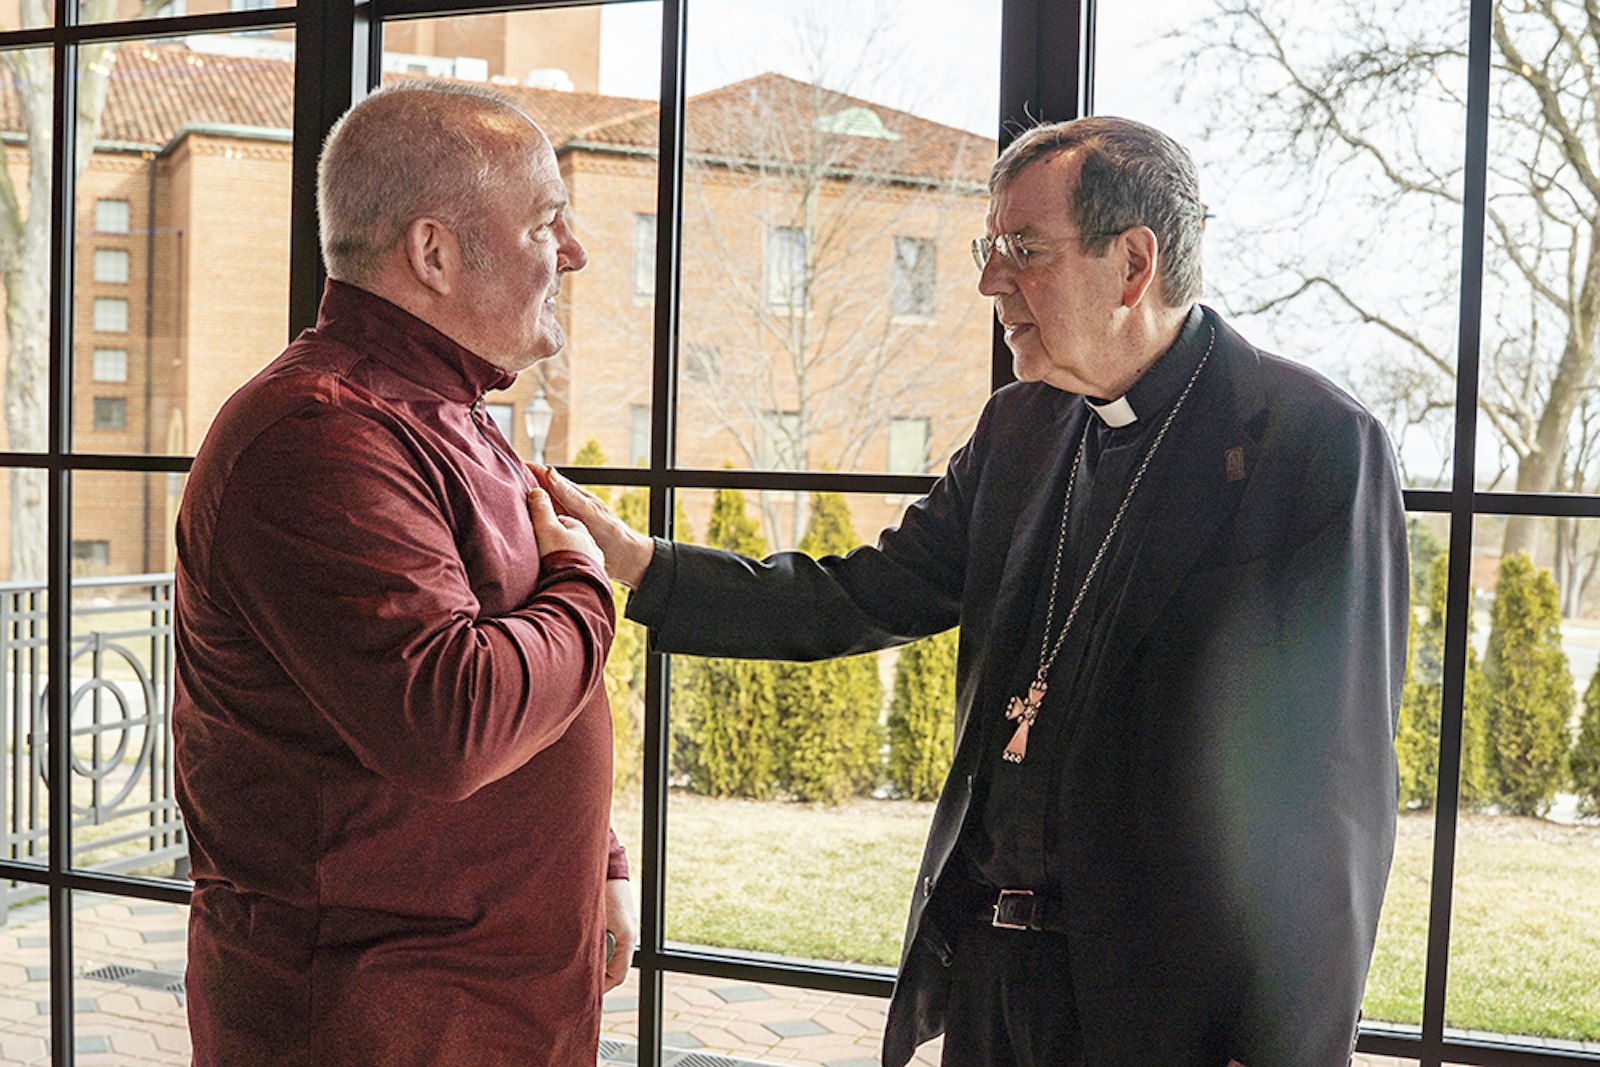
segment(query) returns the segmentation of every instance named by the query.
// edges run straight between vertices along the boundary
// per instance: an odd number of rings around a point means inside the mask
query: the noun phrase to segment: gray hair
[[[1103,255],[1112,235],[1142,224],[1156,234],[1161,256],[1160,295],[1168,307],[1185,308],[1199,297],[1202,285],[1201,241],[1206,211],[1200,198],[1197,172],[1191,157],[1176,141],[1150,126],[1122,118],[1097,116],[1029,128],[1012,142],[995,162],[988,182],[991,196],[1017,177],[1025,167],[1062,152],[1076,151],[1081,161],[1071,206],[1075,222],[1085,236],[1080,246],[1086,254]]]
[[[483,269],[487,264],[480,218],[503,180],[503,169],[495,164],[497,143],[507,143],[512,135],[490,132],[507,128],[504,123],[472,122],[478,116],[511,114],[532,127],[531,121],[510,97],[481,86],[427,79],[401,81],[376,91],[350,109],[331,129],[319,161],[317,191],[321,247],[328,274],[334,279],[360,285],[372,279],[385,252],[394,247],[414,219],[426,216],[439,219],[455,233],[468,269]]]

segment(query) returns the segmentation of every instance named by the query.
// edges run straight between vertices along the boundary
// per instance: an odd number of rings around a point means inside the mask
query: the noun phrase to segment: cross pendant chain
[[[1005,718],[1017,722],[1016,730],[1001,756],[1005,762],[1019,764],[1025,760],[1030,729],[1037,719],[1047,688],[1047,679],[1084,602],[1085,595],[1096,577],[1141,482],[1163,440],[1209,359],[1216,339],[1216,331],[1213,325],[1206,349],[1181,392],[1166,415],[1133,475],[1058,630],[1054,628],[1057,598],[1060,589],[1072,502],[1078,469],[1083,462],[1090,426],[1087,418],[1070,471],[1064,496],[1046,608],[1040,662],[1035,676],[1025,694],[1011,697],[1006,707]]]

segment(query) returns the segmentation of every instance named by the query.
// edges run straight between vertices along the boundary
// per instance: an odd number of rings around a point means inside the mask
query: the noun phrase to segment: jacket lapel
[[[1208,315],[1218,332],[1214,354],[1195,387],[1189,410],[1180,412],[1171,436],[1154,462],[1155,473],[1139,534],[1140,542],[1130,567],[1128,582],[1111,613],[1103,654],[1083,692],[1091,695],[1123,670],[1131,654],[1224,522],[1235,513],[1256,465],[1260,426],[1252,427],[1253,417],[1261,408],[1254,350],[1227,327]]]

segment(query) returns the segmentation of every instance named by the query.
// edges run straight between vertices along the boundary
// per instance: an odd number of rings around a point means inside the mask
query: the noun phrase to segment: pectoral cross
[[[1045,678],[1037,676],[1028,688],[1026,696],[1012,696],[1005,715],[1008,720],[1019,720],[1016,731],[1001,756],[1006,762],[1019,763],[1025,758],[1029,731],[1038,714],[1047,689]]]

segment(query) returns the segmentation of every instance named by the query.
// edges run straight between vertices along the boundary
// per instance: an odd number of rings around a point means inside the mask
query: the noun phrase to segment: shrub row
[[[1600,814],[1600,670],[1588,685],[1575,739],[1568,728],[1576,699],[1568,661],[1562,647],[1557,587],[1548,570],[1536,568],[1523,552],[1502,559],[1485,652],[1481,665],[1469,636],[1464,686],[1459,791],[1462,805],[1524,815],[1543,815],[1563,787],[1575,791],[1584,810]],[[1435,802],[1438,772],[1447,556],[1439,551],[1428,566],[1425,580],[1414,587],[1412,622],[1396,742],[1402,807],[1427,808]]]
[[[956,633],[952,631],[906,646],[899,652],[888,709],[876,654],[812,663],[785,663],[717,658],[679,657],[672,662],[671,775],[690,790],[710,796],[760,798],[786,796],[806,802],[833,803],[874,792],[887,782],[897,795],[919,799],[935,798],[948,772],[952,752]],[[644,630],[631,623],[621,623],[605,670],[614,728],[614,783],[621,789],[637,784],[641,772],[645,646]],[[723,489],[715,492],[704,543],[761,558],[768,547],[739,490]],[[816,557],[848,551],[859,543],[842,493],[812,494],[809,523],[799,549]],[[625,490],[613,505],[623,521],[642,532],[648,525],[648,500],[644,489]],[[604,456],[592,441],[575,457],[578,464],[603,465]],[[674,524],[678,540],[695,540],[681,510]],[[627,591],[615,588],[620,619]]]

